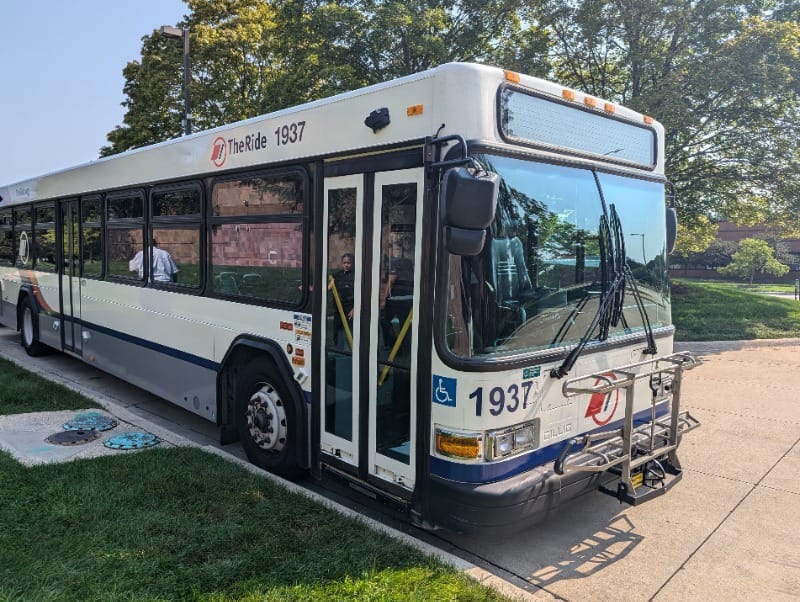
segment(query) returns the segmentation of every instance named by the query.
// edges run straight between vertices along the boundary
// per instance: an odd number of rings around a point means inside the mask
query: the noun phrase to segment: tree
[[[526,67],[539,75],[547,72],[546,38],[540,29],[523,18],[524,0],[415,0],[409,3],[392,0],[284,0],[270,3],[259,0],[186,0],[191,13],[178,25],[191,27],[192,65],[191,91],[193,120],[198,129],[209,128],[409,74],[449,61],[471,61],[503,64],[510,68]],[[107,135],[110,143],[100,151],[105,156],[180,135],[182,114],[181,46],[155,32],[143,38],[142,60],[130,62],[125,69],[125,122]]]
[[[789,270],[789,266],[781,263],[774,257],[774,252],[767,241],[753,238],[745,238],[739,244],[738,250],[733,255],[733,260],[729,265],[718,269],[718,273],[748,279],[751,286],[756,273],[763,273],[778,276],[786,274]]]
[[[277,41],[276,10],[269,4],[260,0],[186,0],[191,13],[178,25],[190,27],[191,41],[191,91],[193,123],[198,131],[282,108],[281,101],[291,103],[306,99],[301,93],[287,99],[281,87],[282,59]],[[181,136],[183,112],[182,71],[182,45],[154,31],[143,39],[142,60],[130,62],[123,71],[126,82],[124,87],[126,112],[123,124],[108,134],[109,145],[101,149],[101,157]]]
[[[753,223],[773,214],[792,215],[800,198],[800,162],[797,149],[800,48],[797,1],[677,0],[540,0],[537,5],[542,24],[552,36],[553,77],[588,93],[625,104],[662,120],[667,132],[666,169],[678,192],[677,202],[683,231],[704,231],[700,238],[710,239],[712,221],[704,218],[723,212],[739,223]],[[783,219],[784,225],[796,225],[796,220]]]

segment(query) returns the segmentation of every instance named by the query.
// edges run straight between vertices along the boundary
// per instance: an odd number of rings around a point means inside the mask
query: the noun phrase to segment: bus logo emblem
[[[598,426],[603,426],[609,423],[613,416],[617,408],[619,400],[619,389],[605,393],[592,393],[585,415],[586,419],[590,417]],[[595,386],[602,384],[608,384],[608,380],[599,378],[595,382]],[[610,372],[607,376],[613,380],[615,376]]]
[[[213,147],[212,152],[211,159],[213,163],[216,167],[221,167],[225,163],[226,157],[226,143],[224,138],[220,136],[215,139],[213,143]]]

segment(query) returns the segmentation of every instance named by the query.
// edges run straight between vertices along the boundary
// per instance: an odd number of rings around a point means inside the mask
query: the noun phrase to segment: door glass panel
[[[63,273],[61,279],[61,287],[60,291],[64,317],[61,331],[63,336],[62,342],[65,349],[81,354],[80,328],[76,320],[80,315],[80,286],[78,265],[79,249],[77,201],[66,201],[61,206],[61,228]]]
[[[355,245],[357,188],[342,188],[328,191],[328,238],[326,282],[328,299],[326,305],[326,399],[324,417],[325,432],[331,433],[348,441],[352,441],[353,409],[353,348],[355,321],[353,320],[355,285]]]
[[[381,190],[380,264],[379,323],[377,364],[376,452],[409,465],[411,413],[411,358],[413,313],[412,308],[414,280],[415,234],[417,187],[414,183],[384,185]]]

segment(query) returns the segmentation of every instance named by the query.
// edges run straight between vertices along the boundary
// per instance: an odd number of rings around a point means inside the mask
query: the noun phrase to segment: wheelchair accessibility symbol
[[[454,407],[456,406],[456,379],[441,376],[437,375],[433,375],[433,380],[432,387],[433,391],[432,396],[434,402],[443,405]]]

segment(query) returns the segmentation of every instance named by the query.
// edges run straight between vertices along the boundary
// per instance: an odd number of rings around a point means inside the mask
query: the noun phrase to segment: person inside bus
[[[383,334],[384,346],[390,350],[394,345],[397,336],[393,322],[394,318],[398,319],[397,334],[401,331],[412,307],[413,293],[413,264],[410,259],[403,257],[392,257],[389,264],[389,272],[380,299],[380,323]],[[410,351],[410,329],[405,334],[401,347],[403,351]]]
[[[333,273],[327,288],[330,292],[335,288],[335,293],[339,298],[344,313],[348,322],[348,326],[352,335],[352,328],[354,309],[354,254],[346,253],[341,256],[341,269]],[[333,340],[336,345],[343,348],[348,348],[350,344],[347,339],[338,306],[334,299],[333,306]]]
[[[151,241],[151,248],[152,256],[151,273],[153,281],[162,283],[177,282],[177,275],[179,270],[170,253],[160,248],[157,241],[154,237]],[[140,279],[144,278],[143,250],[139,250],[129,264],[129,271],[138,273]]]

